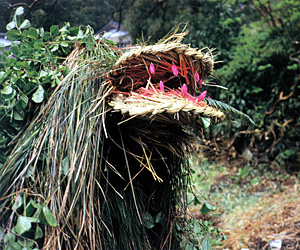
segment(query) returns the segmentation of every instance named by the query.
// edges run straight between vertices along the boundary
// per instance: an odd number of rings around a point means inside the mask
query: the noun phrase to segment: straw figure
[[[77,45],[64,63],[71,71],[61,82],[20,137],[0,173],[0,219],[2,230],[0,237],[4,237],[6,244],[21,242],[30,249],[114,249],[118,250],[143,249],[184,249],[185,238],[194,237],[185,227],[188,222],[186,218],[187,207],[186,198],[190,177],[190,170],[187,159],[190,144],[193,139],[188,128],[204,129],[209,122],[217,122],[225,118],[225,114],[220,110],[225,107],[222,103],[209,99],[201,88],[204,80],[212,73],[214,62],[211,50],[197,50],[181,43],[184,33],[172,35],[153,46],[135,46],[123,53],[101,37],[91,52],[82,45]]]

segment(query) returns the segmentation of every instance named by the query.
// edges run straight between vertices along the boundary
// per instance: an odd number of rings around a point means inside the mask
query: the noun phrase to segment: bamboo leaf
[[[236,115],[245,120],[253,125],[255,125],[254,121],[246,114],[245,114],[242,112],[227,104],[220,101],[215,100],[207,98],[205,99],[208,104],[209,105],[221,110],[223,113],[228,112],[232,114]]]

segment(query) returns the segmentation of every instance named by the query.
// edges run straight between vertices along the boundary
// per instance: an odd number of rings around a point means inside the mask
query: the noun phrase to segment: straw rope
[[[125,95],[117,95],[113,97],[109,104],[114,110],[119,111],[123,114],[142,119],[160,121],[166,123],[174,124],[176,122],[182,125],[188,125],[193,127],[196,125],[203,125],[201,117],[214,118],[217,122],[225,117],[224,113],[214,108],[207,105],[203,102],[197,104],[193,103],[182,97],[173,96],[169,96],[159,93],[156,95],[148,96],[144,96],[133,92],[130,96]]]

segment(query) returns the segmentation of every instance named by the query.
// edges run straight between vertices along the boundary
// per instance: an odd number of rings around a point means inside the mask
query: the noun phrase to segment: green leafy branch
[[[211,99],[212,98],[207,98],[205,99],[208,104],[209,105],[214,107],[220,110],[225,113],[231,113],[238,116],[243,119],[252,124],[253,125],[255,125],[255,123],[249,116],[229,105],[220,101]]]
[[[94,48],[95,42],[94,31],[88,26],[83,29],[79,27],[71,27],[67,22],[61,29],[56,25],[51,26],[49,31],[46,31],[42,28],[38,28],[31,27],[30,21],[26,19],[22,22],[22,16],[24,12],[24,7],[17,7],[12,21],[6,25],[7,31],[6,36],[12,42],[9,51],[5,51],[5,47],[0,45],[0,149],[0,164],[5,162],[5,156],[9,151],[8,146],[13,139],[24,127],[28,119],[41,104],[48,99],[54,89],[69,72],[68,68],[62,64],[65,59],[73,49],[75,43],[82,44],[90,51]]]

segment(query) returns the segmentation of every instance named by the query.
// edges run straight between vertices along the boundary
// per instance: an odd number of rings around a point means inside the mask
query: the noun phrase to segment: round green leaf
[[[24,120],[25,116],[25,115],[24,111],[19,111],[15,109],[13,111],[13,118],[18,121],[20,121]]]
[[[19,30],[13,29],[14,30],[9,30],[6,34],[8,40],[12,41],[16,41],[20,40],[22,36]]]
[[[2,96],[6,99],[11,99],[13,96],[14,98],[14,96],[16,92],[11,86],[12,85],[4,85],[4,87],[1,91],[0,94],[1,92],[1,96]]]
[[[27,19],[23,21],[20,27],[20,29],[25,29],[30,28],[30,21]]]
[[[43,237],[44,234],[43,233],[42,229],[38,226],[37,225],[34,237],[35,240]]]
[[[33,39],[38,37],[38,34],[37,29],[33,28],[30,28],[28,31],[28,36]]]
[[[16,25],[15,21],[11,21],[13,22],[8,23],[6,27],[7,30],[11,30],[16,27]]]
[[[24,8],[22,7],[18,7],[16,10],[15,15],[18,16],[24,14]]]
[[[1,94],[6,95],[11,95],[13,91],[13,87],[12,89],[11,85],[5,85],[3,89],[1,90]]]
[[[52,25],[50,28],[50,32],[53,36],[57,36],[59,33],[59,27],[56,25]]]
[[[44,99],[44,90],[42,86],[40,84],[38,88],[35,92],[32,97],[32,100],[36,103],[41,103]]]
[[[19,216],[17,221],[17,225],[15,227],[16,232],[20,235],[21,235],[25,232],[29,231],[31,228],[31,224],[30,220],[26,217],[22,216]]]
[[[61,46],[66,47],[70,46],[69,45],[68,42],[64,41],[62,43],[61,41]]]

